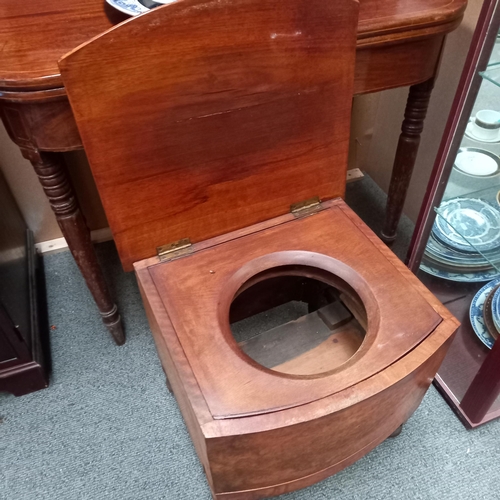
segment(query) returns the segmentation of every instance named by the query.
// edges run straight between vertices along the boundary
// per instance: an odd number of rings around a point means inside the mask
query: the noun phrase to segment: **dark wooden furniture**
[[[458,322],[342,201],[346,178],[351,104],[354,82],[358,3],[353,0],[243,0],[231,2],[183,0],[121,24],[68,54],[60,62],[60,71],[125,270],[134,266],[162,365],[179,404],[215,499],[251,499],[280,494],[307,486],[351,464],[397,430],[418,406],[442,359]],[[239,341],[234,333],[237,323],[291,301],[306,302],[309,312],[297,319]],[[126,45],[140,34],[143,43]]]
[[[469,318],[469,307],[473,297],[485,283],[454,283],[427,275],[418,269],[436,216],[435,210],[440,204],[446,189],[457,153],[460,146],[482,82],[480,72],[486,70],[495,41],[500,28],[500,6],[498,0],[486,0],[483,5],[468,55],[436,160],[424,203],[422,207],[408,256],[408,265],[433,292],[462,323],[446,357],[436,377],[435,384],[466,427],[473,428],[500,417],[500,344],[498,340],[490,351],[477,338],[472,328]],[[495,191],[500,189],[500,183],[498,178],[487,181]],[[478,144],[487,151],[491,144]],[[471,197],[482,197],[477,193],[472,193]]]
[[[0,112],[11,137],[34,166],[58,219],[61,229],[95,299],[104,321],[118,344],[123,343],[124,337],[118,312],[108,291],[93,251],[89,236],[60,155],[53,153],[78,149],[82,146],[57,65],[57,60],[68,51],[127,18],[106,5],[104,0],[86,0],[64,3],[54,0],[31,2],[5,0],[0,3],[0,45],[2,52],[0,63]],[[388,242],[393,241],[416,156],[421,131],[445,35],[457,27],[465,10],[466,0],[361,0],[358,26],[354,94],[362,94],[411,84],[405,116],[394,165],[383,237]]]
[[[0,174],[0,391],[6,391],[18,396],[47,387],[48,378],[40,334],[44,316],[39,291],[41,285],[39,269],[31,232],[27,228],[14,200],[3,178]]]

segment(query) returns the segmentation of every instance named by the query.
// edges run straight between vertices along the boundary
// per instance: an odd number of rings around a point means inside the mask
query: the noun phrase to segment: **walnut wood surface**
[[[191,254],[189,258],[183,258],[149,268],[151,276],[165,304],[180,342],[187,356],[196,361],[193,369],[212,414],[217,418],[227,418],[234,415],[246,415],[304,404],[353,385],[379,371],[423,340],[439,323],[440,317],[405,279],[407,274],[395,269],[344,213],[347,208],[342,204],[309,217],[298,219]],[[339,369],[334,369],[320,379],[314,378],[299,379],[284,375],[269,381],[269,371],[249,359],[236,345],[225,316],[237,291],[250,278],[282,266],[327,282],[340,278],[334,285],[345,293],[360,296],[367,311],[368,329],[363,346]],[[221,377],[220,364],[213,361],[218,358],[234,358]],[[241,398],[240,387],[245,387],[246,398]],[[275,391],[271,405],[269,401],[269,391]],[[398,291],[405,288],[404,301]],[[214,331],[222,331],[222,335],[214,336]]]
[[[394,375],[390,369],[369,380],[373,389],[372,397],[366,397],[366,386],[359,384],[355,389],[357,402],[342,410],[318,417],[312,404],[301,409],[302,419],[308,414],[309,421],[294,424],[292,415],[280,415],[281,426],[271,430],[259,431],[258,422],[247,422],[247,432],[243,434],[233,434],[207,439],[207,456],[214,484],[215,499],[248,500],[283,494],[315,483],[342,470],[369,452],[387,438],[411,416],[420,403],[446,351],[446,343],[423,363],[403,378]],[[390,377],[391,383],[382,389],[384,375]],[[328,407],[331,397],[321,403],[323,407]],[[346,400],[351,394],[341,394]],[[378,383],[379,387],[377,393],[373,388]]]
[[[15,0],[6,0],[0,3],[0,46],[3,54],[0,60],[0,114],[13,141],[30,154],[36,154],[40,151],[65,151],[82,148],[81,140],[62,83],[56,61],[61,55],[127,18],[107,5],[103,0],[83,0],[63,4],[55,0],[42,0],[38,2],[19,2]],[[422,82],[434,76],[444,36],[459,24],[466,4],[466,0],[361,0],[358,29],[354,92],[358,94]],[[69,247],[75,252],[86,248],[81,237],[89,232],[83,225],[80,231],[65,234]],[[83,260],[93,260],[91,247]],[[98,294],[108,294],[105,284]]]
[[[0,45],[3,54],[0,60],[0,111],[12,140],[21,147],[45,151],[65,151],[79,149],[82,145],[62,83],[56,61],[64,54],[115,25],[129,18],[106,4],[104,0],[84,0],[62,4],[57,0],[46,0],[35,2],[19,2],[15,0],[6,0],[0,3]],[[456,28],[460,23],[467,0],[361,0],[358,30],[354,93],[359,94],[423,82],[434,76],[445,34]]]
[[[81,149],[81,141],[69,102],[64,89],[52,89],[43,91],[11,92],[0,92],[0,116],[11,138],[20,148],[41,151],[60,152]]]
[[[20,2],[16,0],[1,0],[0,5],[0,46],[2,50],[0,61],[0,89],[39,89],[63,87],[56,61],[63,55],[91,38],[100,34],[128,17],[108,6],[104,0],[84,0],[64,2],[57,0],[40,0],[36,2]],[[358,44],[364,46],[373,45],[445,33],[451,31],[461,19],[467,0],[361,0],[358,34]],[[394,66],[394,72],[398,73],[398,68]]]
[[[64,87],[46,90],[34,91],[0,91],[0,114],[12,140],[20,147],[36,149],[42,151],[68,151],[82,148],[81,140]],[[358,42],[355,71],[354,94],[360,94],[409,85],[427,80],[434,76],[444,37],[441,32],[436,35],[420,39],[406,39],[399,43],[387,43],[380,45],[360,47]]]
[[[215,498],[247,500],[285,493],[309,485],[337,472],[357,460],[394,432],[416,409],[442,360],[457,323],[451,315],[359,219],[342,201],[335,200],[325,203],[325,210],[307,218],[298,220],[288,215],[196,245],[191,254],[172,262],[160,263],[155,258],[135,264],[138,281],[163,367],[168,376]],[[197,369],[208,343],[202,341],[201,330],[205,325],[199,322],[191,331],[191,336],[198,344],[197,352],[193,355],[179,334],[179,315],[190,315],[190,305],[186,301],[182,309],[172,302],[178,291],[157,286],[159,273],[184,283],[185,275],[162,273],[161,269],[172,270],[192,265],[193,275],[200,274],[195,261],[212,250],[217,250],[222,265],[228,261],[222,248],[238,244],[248,252],[248,233],[253,229],[252,237],[262,242],[263,250],[272,253],[273,248],[263,241],[272,229],[288,229],[288,244],[294,246],[296,235],[310,233],[309,245],[319,240],[315,228],[320,218],[325,229],[329,224],[322,219],[330,213],[338,213],[350,222],[346,244],[333,251],[340,260],[353,266],[351,273],[363,273],[385,261],[378,284],[391,287],[392,278],[398,274],[402,280],[390,293],[406,307],[392,310],[391,323],[383,331],[391,331],[391,340],[380,350],[373,343],[369,348],[379,355],[386,349],[390,351],[392,360],[366,378],[362,377],[363,361],[354,364],[359,370],[349,388],[342,389],[335,383],[329,383],[330,392],[324,397],[285,409],[235,418],[217,419],[210,410],[210,398],[215,388],[207,384]],[[409,333],[405,323],[408,319],[415,320],[419,314],[409,312],[415,293],[425,302],[418,308],[420,313],[429,308],[439,317],[437,326],[421,325],[422,340],[407,352],[396,346],[398,338]],[[243,400],[247,398],[248,383],[240,384],[238,376],[227,375],[234,363],[240,368],[240,358],[237,352],[222,350],[211,354],[220,379],[231,380]],[[222,272],[220,266],[213,267],[211,262],[209,277],[198,276],[201,284],[192,298],[210,320],[211,311],[204,308],[204,303],[211,302],[213,309],[218,311],[220,294],[214,293],[207,281]],[[328,374],[312,380],[306,377],[291,379],[267,371],[268,405],[273,406],[290,381],[316,385],[329,378]],[[335,221],[335,234],[328,233],[323,237],[328,246],[335,248],[337,241],[347,238]],[[353,250],[358,251],[362,246],[374,258],[349,260]],[[370,326],[371,309],[364,293],[360,292],[368,311],[369,327],[365,348],[374,331]],[[221,346],[220,338],[224,333],[212,328],[210,342]],[[232,287],[228,282],[217,287],[223,293]],[[310,389],[296,388],[307,397]],[[220,314],[221,321],[228,321],[229,314]],[[312,249],[304,244],[297,247],[308,250]]]
[[[323,200],[343,195],[345,188],[358,4],[352,0],[332,3],[321,0],[289,2],[247,0],[227,5],[216,1],[184,0],[132,19],[70,53],[60,61],[63,79],[124,268],[130,270],[134,262],[155,254],[157,246],[185,238],[197,242],[286,213],[292,204],[318,195]],[[144,44],[128,44],[128,40],[143,36]]]

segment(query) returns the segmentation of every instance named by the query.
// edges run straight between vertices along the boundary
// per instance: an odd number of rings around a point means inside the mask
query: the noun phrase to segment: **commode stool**
[[[180,0],[119,25],[62,58],[59,66],[125,271],[135,269],[159,355],[205,471],[214,499],[251,499],[280,494],[310,485],[353,463],[394,432],[416,409],[434,376],[458,323],[450,314],[342,201],[345,187],[358,6],[354,0]]]

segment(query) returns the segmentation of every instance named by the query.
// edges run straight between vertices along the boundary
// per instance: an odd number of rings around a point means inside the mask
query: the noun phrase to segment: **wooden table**
[[[119,345],[125,340],[117,308],[109,292],[94,252],[87,227],[70,183],[62,157],[59,153],[83,148],[57,67],[57,60],[70,50],[127,18],[107,5],[103,0],[39,0],[35,2],[20,2],[16,0],[2,0],[0,7],[0,114],[10,136],[20,148],[24,157],[31,161],[54,211],[62,232],[96,302],[104,322]],[[385,224],[381,237],[388,243],[394,240],[416,156],[424,121],[445,36],[460,24],[467,0],[360,0],[360,7],[355,78],[356,95],[411,85],[392,173]]]

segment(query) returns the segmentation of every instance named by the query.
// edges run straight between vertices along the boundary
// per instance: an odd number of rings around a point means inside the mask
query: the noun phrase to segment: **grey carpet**
[[[104,330],[89,294],[68,251],[45,257],[53,364],[49,389],[18,398],[0,393],[0,500],[43,500],[110,499],[116,500],[209,499],[210,495],[199,463],[174,398],[168,393],[133,274],[122,274],[113,244],[98,245],[98,251],[125,321],[128,342],[122,347],[115,347]],[[466,430],[433,387],[399,437],[388,440],[348,469],[312,487],[280,497],[287,500],[446,499],[500,499],[500,422],[494,422],[473,431]],[[347,200],[371,224],[380,223],[385,195],[368,179],[349,186]],[[399,256],[404,255],[412,225],[406,220],[402,224],[405,235],[397,247]]]

